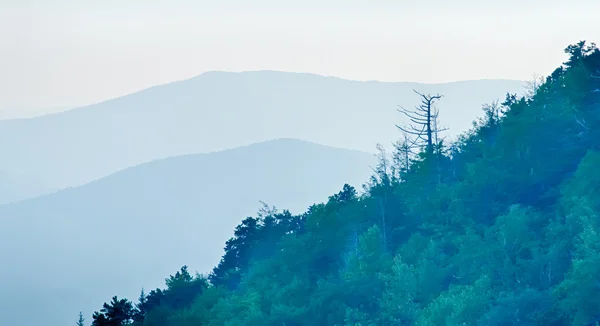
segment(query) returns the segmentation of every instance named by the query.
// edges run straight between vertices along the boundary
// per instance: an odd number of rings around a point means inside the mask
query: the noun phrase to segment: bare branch
[[[428,94],[426,95],[417,91],[414,88],[413,91],[414,92],[420,96],[420,97],[425,98],[431,97],[432,96]],[[434,96],[438,97],[442,97],[438,94]]]
[[[424,117],[421,117],[421,116],[417,114],[417,117],[413,116],[414,112],[399,110],[398,111],[408,117],[409,119],[413,120],[419,120],[423,122],[425,122],[428,120]]]
[[[419,95],[421,104],[415,107],[414,110],[407,110],[400,106],[398,111],[408,118],[409,124],[408,126],[395,126],[405,133],[416,137],[413,141],[414,144],[421,143],[421,147],[425,147],[428,153],[433,153],[434,149],[434,143],[438,143],[438,133],[447,129],[438,128],[437,122],[439,111],[434,105],[435,100],[441,99],[442,95],[423,94],[413,89],[413,92]]]
[[[589,129],[584,119],[580,119],[576,116],[575,115],[575,120],[583,129],[587,130]]]
[[[419,92],[413,89],[414,92],[420,96],[425,100],[431,101],[436,99],[440,99],[444,96],[437,94],[433,96],[428,94],[426,95]]]
[[[422,134],[422,130],[421,132],[417,132],[410,130],[404,128],[400,126],[396,126],[399,127],[397,128],[404,132],[408,134],[416,136],[421,136]]]

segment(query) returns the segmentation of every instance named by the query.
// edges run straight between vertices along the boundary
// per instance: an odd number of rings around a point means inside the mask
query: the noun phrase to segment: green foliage
[[[417,325],[589,325],[600,323],[600,221],[600,52],[594,45],[581,42],[564,49],[569,59],[523,98],[508,94],[503,102],[483,106],[483,117],[455,142],[447,145],[442,141],[430,142],[423,153],[412,153],[409,140],[399,142],[391,160],[379,146],[379,162],[361,194],[348,184],[324,203],[312,205],[304,214],[295,216],[266,206],[257,216],[244,219],[226,244],[224,257],[208,277],[190,275],[185,266],[166,280],[166,289],[142,293],[135,309],[129,301],[115,299],[94,315],[94,325],[124,325],[132,321],[139,325],[183,326],[194,325],[276,325],[297,326],[320,325],[357,326]]]
[[[451,325],[474,325],[479,317],[484,313],[490,304],[492,296],[490,289],[490,281],[487,276],[483,276],[471,285],[451,285],[448,290],[444,292],[429,304],[421,313],[415,323],[415,325],[422,326]]]
[[[104,303],[103,307],[99,312],[94,312],[92,326],[113,326],[130,325],[132,321],[134,313],[133,305],[129,300],[125,299],[119,299],[115,295],[110,303]]]

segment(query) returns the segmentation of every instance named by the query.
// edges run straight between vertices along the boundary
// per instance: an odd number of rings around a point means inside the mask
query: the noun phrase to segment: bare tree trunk
[[[427,154],[431,155],[434,151],[434,135],[443,130],[439,129],[434,125],[438,117],[438,113],[433,106],[435,101],[440,99],[443,97],[438,94],[436,95],[422,94],[414,90],[421,98],[421,104],[411,111],[401,108],[398,111],[407,116],[410,122],[409,127],[397,126],[398,128],[407,134],[414,136],[423,143]]]

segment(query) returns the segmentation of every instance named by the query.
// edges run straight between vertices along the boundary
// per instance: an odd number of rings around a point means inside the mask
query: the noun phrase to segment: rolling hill
[[[336,147],[372,152],[377,142],[386,143],[400,136],[394,125],[402,121],[402,116],[396,111],[398,104],[408,108],[419,103],[419,98],[412,90],[444,94],[444,98],[439,104],[442,124],[450,129],[449,135],[458,133],[469,127],[472,120],[480,114],[481,104],[503,98],[507,92],[522,93],[523,82],[506,80],[485,80],[435,84],[361,82],[308,74],[266,71],[241,73],[209,72],[191,79],[154,87],[132,94],[93,105],[33,118],[0,121],[0,150],[3,154],[0,169],[12,175],[26,175],[53,189],[82,185],[128,167],[171,156],[218,151],[276,138],[296,138]],[[7,201],[0,197],[0,204]]]
[[[278,139],[220,152],[172,157],[129,168],[83,186],[63,190],[50,195],[0,207],[0,260],[5,268],[0,269],[0,325],[68,325],[81,309],[87,316],[116,291],[120,296],[135,297],[141,288],[151,289],[162,285],[164,275],[174,272],[184,264],[189,264],[191,270],[207,272],[219,261],[225,241],[232,236],[233,229],[244,217],[254,215],[260,207],[259,200],[298,213],[341,189],[345,182],[357,187],[369,177],[375,157],[363,152],[334,148],[292,139]],[[23,319],[31,305],[36,305],[36,314]]]

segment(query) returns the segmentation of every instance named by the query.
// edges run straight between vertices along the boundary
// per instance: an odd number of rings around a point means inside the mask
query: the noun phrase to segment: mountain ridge
[[[402,122],[402,116],[395,110],[400,105],[407,107],[418,104],[418,96],[413,92],[414,84],[372,83],[322,77],[314,74],[269,72],[235,73],[220,72],[203,74],[195,78],[152,87],[129,95],[112,99],[101,103],[29,119],[0,120],[0,149],[4,156],[0,164],[0,169],[14,175],[28,175],[55,190],[82,185],[128,167],[171,156],[218,151],[276,138],[295,138],[336,147],[372,152],[378,142],[390,148],[389,141],[402,136],[390,121]],[[471,121],[480,115],[481,104],[505,97],[506,92],[522,90],[522,82],[484,81],[462,83],[418,86],[420,92],[442,93],[445,97],[440,104],[440,119],[452,132],[452,136],[469,127]],[[0,204],[7,201],[0,197]]]
[[[110,294],[100,284],[119,284],[119,293],[130,296],[135,294],[141,286],[151,289],[162,284],[163,274],[189,260],[200,261],[189,268],[207,273],[218,261],[223,251],[223,243],[230,237],[231,231],[245,216],[252,216],[260,207],[260,201],[297,212],[304,210],[323,196],[341,188],[345,182],[359,186],[371,173],[369,166],[375,163],[375,155],[292,139],[278,139],[218,152],[172,157],[131,167],[90,183],[17,203],[0,206],[0,218],[4,226],[0,229],[0,261],[13,268],[0,270],[0,305],[10,311],[16,302],[1,294],[14,292],[18,284],[32,284],[27,280],[36,279],[36,286],[20,288],[19,300],[34,296],[39,299],[38,309],[53,313],[39,315],[48,326],[68,323],[70,310],[74,305],[90,313],[99,298]],[[18,319],[0,313],[0,325],[19,325]],[[57,293],[68,293],[57,307],[50,299]],[[121,261],[119,270],[112,270],[106,261]],[[126,246],[127,250],[117,250],[117,246]],[[144,246],[143,252],[135,250],[140,245]],[[284,185],[294,185],[286,190]]]
[[[61,114],[98,105],[125,97],[141,93],[165,86],[207,77],[208,75],[223,74],[235,75],[269,73],[288,75],[292,75],[307,76],[315,78],[322,78],[354,83],[390,84],[424,86],[438,85],[463,84],[477,82],[516,82],[525,85],[526,81],[515,79],[499,78],[501,79],[492,78],[470,79],[441,82],[422,82],[400,81],[385,81],[373,79],[368,79],[364,80],[347,78],[323,74],[307,72],[299,72],[265,69],[238,71],[216,70],[209,70],[187,78],[179,79],[156,84],[133,91],[113,96],[109,98],[86,104],[78,105],[74,106],[72,105],[67,108],[59,107],[60,111],[25,117],[2,119],[5,120],[25,120],[34,119],[50,115]],[[35,111],[41,111],[41,108],[36,108]]]
[[[82,185],[63,188],[64,189],[55,189],[50,193],[44,194],[38,197],[28,198],[19,201],[0,204],[0,210],[3,206],[14,205],[34,201],[59,194],[64,192],[75,191],[81,187],[94,186],[97,182],[101,182],[105,179],[113,178],[139,168],[144,168],[147,166],[154,166],[172,162],[177,160],[196,159],[200,159],[214,155],[222,156],[242,150],[251,150],[262,147],[267,147],[271,145],[290,146],[312,146],[333,151],[343,151],[359,155],[373,155],[373,154],[351,149],[340,148],[294,138],[276,138],[274,139],[243,145],[233,148],[202,153],[193,153],[171,156],[137,164],[112,173],[106,176],[91,181]]]

